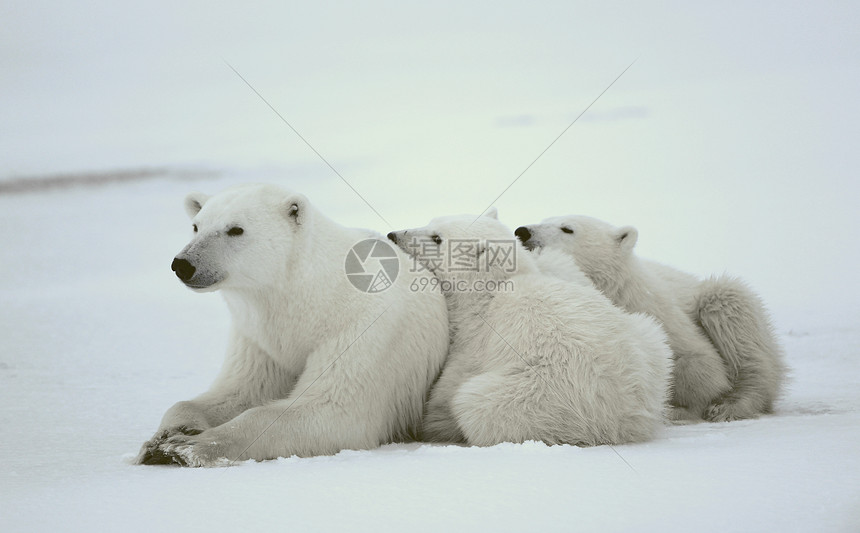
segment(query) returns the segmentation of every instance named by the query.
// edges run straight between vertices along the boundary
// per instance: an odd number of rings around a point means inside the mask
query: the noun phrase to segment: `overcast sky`
[[[132,8],[116,2],[61,3],[7,0],[0,5],[0,178],[66,172],[151,167],[226,169],[238,179],[265,179],[301,190],[340,223],[383,230],[424,224],[433,215],[482,211],[635,59],[628,72],[496,202],[501,218],[512,227],[567,213],[587,214],[640,228],[640,253],[700,274],[728,271],[749,279],[777,308],[858,309],[857,250],[860,93],[860,9],[855,2],[626,2],[426,2],[418,6],[402,2],[247,2],[236,8],[209,3],[150,1]],[[225,64],[233,65],[390,224],[381,221]]]

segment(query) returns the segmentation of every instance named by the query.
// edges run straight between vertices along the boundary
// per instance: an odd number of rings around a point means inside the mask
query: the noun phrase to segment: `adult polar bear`
[[[434,218],[426,227],[389,233],[388,237],[414,256],[441,280],[439,286],[448,300],[452,339],[448,360],[428,403],[423,435],[425,439],[481,445],[539,440],[552,444],[598,445],[644,441],[652,438],[663,424],[667,403],[672,355],[661,327],[649,316],[629,314],[614,306],[588,282],[566,281],[543,273],[532,255],[525,253],[493,211],[489,217],[458,216]],[[571,259],[559,254],[559,258],[575,268]],[[502,285],[506,290],[489,290]],[[511,252],[517,258],[510,265]]]
[[[781,349],[774,336],[768,315],[759,297],[738,279],[724,276],[703,280],[659,263],[638,258],[633,252],[638,236],[637,230],[629,226],[617,228],[605,222],[586,216],[565,216],[545,219],[542,223],[517,228],[515,234],[527,249],[562,251],[572,256],[579,267],[606,296],[629,312],[643,312],[655,317],[663,324],[675,356],[674,379],[674,404],[710,421],[725,421],[748,418],[771,412],[783,384],[786,372]]]
[[[187,287],[199,292],[221,290],[232,316],[231,337],[223,369],[209,390],[192,400],[180,402],[167,411],[155,436],[144,445],[136,461],[145,464],[174,462],[190,466],[213,466],[237,460],[332,454],[344,449],[366,449],[414,434],[420,425],[425,397],[444,361],[448,346],[447,309],[442,295],[410,291],[415,275],[402,269],[391,288],[368,295],[352,286],[343,269],[348,251],[360,241],[380,237],[369,231],[341,227],[314,208],[305,197],[268,185],[246,185],[230,189],[211,197],[193,193],[186,198],[185,207],[193,223],[194,237],[175,259],[172,267]],[[402,266],[409,259],[398,250]]]

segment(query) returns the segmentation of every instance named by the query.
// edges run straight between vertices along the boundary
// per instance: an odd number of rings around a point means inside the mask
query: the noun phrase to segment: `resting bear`
[[[232,315],[231,335],[222,371],[208,391],[192,400],[180,402],[167,411],[155,436],[144,445],[136,461],[145,464],[172,462],[190,466],[213,466],[239,460],[332,454],[344,449],[368,449],[418,433],[426,395],[441,369],[448,347],[447,310],[443,295],[417,292],[409,288],[416,275],[402,268],[388,289],[373,292],[354,287],[344,271],[348,253],[355,244],[372,238],[389,250],[403,266],[411,260],[372,231],[341,227],[314,208],[306,197],[269,185],[243,185],[211,197],[191,193],[184,202],[193,223],[194,237],[174,260],[172,268],[183,283],[197,292],[220,290]]]
[[[448,303],[452,339],[448,360],[428,402],[423,431],[424,439],[487,446],[499,443],[538,440],[551,444],[596,445],[644,441],[652,438],[664,422],[672,357],[662,329],[650,316],[626,313],[612,304],[589,283],[574,283],[544,274],[492,211],[489,216],[456,216],[435,218],[426,227],[389,233],[389,237],[435,275]]]
[[[638,258],[633,250],[638,238],[638,230],[629,226],[618,228],[597,219],[581,216],[547,218],[541,223],[517,228],[515,234],[529,250],[560,250],[571,255],[579,267],[608,298],[629,312],[644,312],[654,317],[664,326],[675,357],[673,404],[686,410],[685,416],[713,421],[725,421],[748,418],[771,412],[785,379],[785,368],[782,350],[774,335],[769,317],[759,297],[741,281],[729,276],[712,277],[705,280],[658,263]]]

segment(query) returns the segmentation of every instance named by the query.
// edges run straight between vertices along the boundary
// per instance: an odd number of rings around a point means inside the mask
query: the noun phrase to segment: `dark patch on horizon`
[[[0,194],[13,194],[34,192],[75,187],[95,187],[121,183],[137,182],[162,178],[188,180],[216,177],[219,173],[214,171],[200,170],[196,171],[165,168],[140,168],[132,169],[68,173],[60,173],[17,177],[0,181]]]

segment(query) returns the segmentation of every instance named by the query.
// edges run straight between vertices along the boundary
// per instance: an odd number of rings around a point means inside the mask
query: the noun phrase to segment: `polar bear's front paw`
[[[750,414],[746,412],[733,402],[725,401],[718,401],[713,403],[705,410],[704,415],[705,420],[712,422],[727,422],[751,418]]]
[[[229,466],[232,462],[230,455],[231,446],[225,440],[217,438],[213,435],[207,435],[207,431],[195,436],[187,435],[175,435],[159,445],[158,449],[161,454],[170,458],[171,462],[184,466],[199,467]]]
[[[191,428],[186,426],[178,426],[159,431],[149,440],[143,444],[139,453],[134,462],[135,464],[144,465],[174,464],[175,463],[172,457],[166,456],[160,448],[161,445],[174,435],[196,435],[202,433],[202,429]]]

